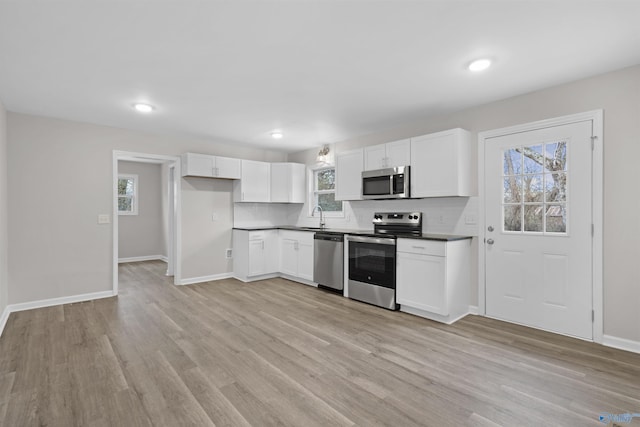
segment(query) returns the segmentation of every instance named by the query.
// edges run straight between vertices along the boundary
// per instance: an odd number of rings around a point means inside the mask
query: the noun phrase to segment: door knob
[[[493,239],[489,239],[485,242],[487,242],[487,244],[492,245],[494,244],[494,240]]]
[[[494,231],[494,227],[493,226],[489,226],[488,229],[489,233],[490,232]]]

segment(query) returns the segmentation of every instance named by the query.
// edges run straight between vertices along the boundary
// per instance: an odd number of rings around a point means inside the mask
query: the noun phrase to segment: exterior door
[[[485,139],[485,191],[486,239],[485,246],[486,314],[491,317],[555,332],[587,339],[593,339],[592,314],[593,302],[592,271],[592,120]]]

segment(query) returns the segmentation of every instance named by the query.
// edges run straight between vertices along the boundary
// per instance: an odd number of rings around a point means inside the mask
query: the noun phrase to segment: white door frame
[[[174,280],[174,285],[179,285],[181,280],[181,187],[180,183],[181,171],[181,157],[162,155],[131,152],[114,150],[112,157],[112,203],[113,233],[112,262],[113,292],[116,296],[118,292],[118,205],[117,201],[118,195],[117,181],[118,177],[118,161],[129,161],[145,163],[166,164],[169,169],[168,185],[173,189],[173,198],[169,198],[169,217],[172,222],[173,231],[168,238],[168,245],[173,247],[168,249],[168,265],[167,274],[173,270]],[[170,173],[173,168],[173,174]]]
[[[174,251],[175,253],[176,246],[175,242],[177,242],[175,222],[177,205],[175,202],[176,187],[178,182],[175,178],[177,176],[175,163],[172,162],[167,169],[167,186],[168,214],[168,227],[169,227],[167,235],[167,259],[168,257],[166,276],[174,276],[176,261]]]
[[[592,244],[592,267],[593,293],[592,308],[594,312],[593,331],[593,341],[597,343],[603,343],[603,196],[603,110],[595,110],[587,112],[565,116],[482,132],[478,133],[478,171],[479,235],[478,292],[478,313],[486,316],[486,287],[485,242],[486,238],[485,191],[485,158],[486,140],[491,138],[580,122],[585,121],[592,121],[594,140],[592,163],[592,218],[594,229]]]

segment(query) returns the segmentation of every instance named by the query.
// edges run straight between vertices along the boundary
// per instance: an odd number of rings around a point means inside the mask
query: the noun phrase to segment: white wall
[[[461,111],[413,122],[388,131],[338,143],[335,147],[337,152],[458,127],[468,129],[477,141],[477,132],[597,109],[604,109],[604,312],[604,334],[639,342],[640,337],[640,265],[638,259],[640,236],[640,222],[638,218],[640,210],[640,199],[637,195],[637,163],[640,156],[640,65],[625,69]],[[316,149],[288,155],[288,160],[309,163],[315,161]],[[477,304],[477,283],[474,284],[472,304]],[[477,145],[473,157],[477,160]],[[364,202],[352,202],[353,207]],[[479,250],[476,238],[475,247]]]
[[[8,178],[7,169],[8,164],[7,159],[7,117],[5,108],[0,101],[0,316],[8,304],[8,220],[8,211],[7,182]]]
[[[188,177],[182,180],[182,223],[183,257],[182,274],[183,280],[213,276],[229,273],[233,271],[232,259],[226,259],[226,249],[232,248],[233,206],[233,180]]]
[[[133,174],[138,176],[138,215],[120,215],[118,226],[118,250],[120,259],[127,258],[158,256],[167,256],[165,241],[166,231],[163,222],[163,193],[167,188],[162,186],[161,165],[157,164],[125,161],[118,161],[118,174]]]
[[[13,113],[8,113],[8,131],[9,185],[12,190],[9,194],[9,245],[11,249],[9,275],[9,304],[112,290],[112,225],[97,225],[97,215],[112,213],[112,150],[169,155],[177,155],[189,151],[265,161],[283,161],[286,156],[280,153],[266,151],[235,144],[217,142],[203,139],[170,137],[88,124]],[[190,274],[191,257],[199,254],[191,248],[187,239],[183,244],[183,265],[188,267],[183,275]],[[198,273],[216,274],[220,267],[210,262],[210,270],[202,269]],[[183,211],[190,212],[189,201],[183,204]],[[183,229],[188,229],[188,224],[183,221]],[[221,246],[215,253],[224,252]]]

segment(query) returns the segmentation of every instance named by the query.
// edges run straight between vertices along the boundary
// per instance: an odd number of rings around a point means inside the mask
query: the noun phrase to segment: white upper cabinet
[[[234,202],[270,202],[271,178],[270,179],[271,167],[270,163],[247,160],[241,160],[241,175],[240,180],[234,182]]]
[[[213,177],[214,165],[214,156],[201,154],[190,153],[186,153],[181,156],[182,162],[182,171],[181,169],[182,176],[190,176]]]
[[[215,156],[215,176],[220,178],[237,179],[241,179],[241,161],[240,159]]]
[[[372,170],[410,165],[411,147],[411,139],[405,139],[383,144],[366,147],[364,149],[364,170]]]
[[[271,163],[271,202],[286,203],[304,203],[306,198],[306,165],[297,163]]]
[[[471,140],[470,133],[463,129],[459,128],[417,137],[411,139],[411,198],[430,197],[471,196]]]
[[[182,176],[193,176],[232,179],[240,179],[241,175],[241,160],[232,158],[193,153],[186,153],[182,155]]]
[[[335,200],[362,200],[361,190],[362,186],[362,179],[361,175],[364,167],[363,153],[363,149],[355,150],[336,154],[335,162],[336,168]]]
[[[386,144],[379,144],[381,145],[370,146],[364,147],[364,170],[373,170],[385,168],[386,154]]]

